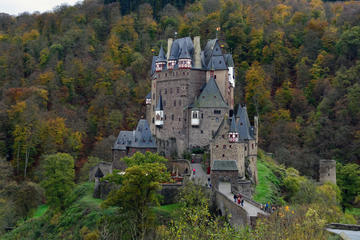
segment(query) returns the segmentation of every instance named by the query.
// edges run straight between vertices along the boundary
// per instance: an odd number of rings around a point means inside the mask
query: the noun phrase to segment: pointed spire
[[[104,175],[100,168],[98,166],[97,172],[96,170],[95,177],[98,178],[102,178]]]
[[[162,46],[161,44],[161,46],[158,57],[157,58],[156,62],[166,62],[166,58],[164,50]]]
[[[230,132],[235,133],[233,132],[237,132],[237,130],[235,116],[233,115],[231,119],[231,121]]]
[[[162,111],[163,110],[162,95],[160,95],[159,98],[158,105],[157,103],[156,110],[159,111],[159,110]]]
[[[251,127],[247,112],[246,106],[242,107],[240,105],[236,117],[239,118],[238,123],[238,130],[240,135],[239,138],[244,140],[248,140],[253,139],[253,138],[250,133],[250,129]]]
[[[236,116],[236,118],[240,118],[242,110],[241,104],[239,104]]]

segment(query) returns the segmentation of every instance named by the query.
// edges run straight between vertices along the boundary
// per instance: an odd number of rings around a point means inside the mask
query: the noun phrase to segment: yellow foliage
[[[29,41],[37,39],[40,35],[38,31],[36,29],[32,29],[32,30],[23,34],[22,39],[22,40],[24,44],[28,42]]]
[[[10,119],[13,119],[25,110],[26,106],[26,102],[24,101],[19,101],[21,102],[17,102],[14,106],[13,104],[8,111],[8,112]]]
[[[55,76],[54,72],[50,71],[42,73],[41,73],[38,78],[38,80],[39,84],[44,85],[45,85],[51,81],[51,80],[55,78]]]
[[[286,18],[290,16],[291,12],[291,7],[284,4],[279,4],[275,7],[273,16],[274,22],[276,22],[282,24],[284,23],[285,19]]]

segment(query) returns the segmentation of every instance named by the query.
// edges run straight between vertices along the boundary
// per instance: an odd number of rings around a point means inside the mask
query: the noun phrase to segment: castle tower
[[[330,183],[336,184],[336,161],[334,160],[329,160],[322,159],[319,163],[319,182],[323,184],[327,182],[332,182]]]

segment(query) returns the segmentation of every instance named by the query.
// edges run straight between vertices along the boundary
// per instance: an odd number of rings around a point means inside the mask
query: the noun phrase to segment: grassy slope
[[[78,185],[73,193],[72,200],[66,210],[62,213],[55,213],[51,210],[47,211],[47,205],[41,205],[36,211],[33,218],[21,224],[14,230],[1,238],[2,239],[82,239],[80,232],[81,229],[85,227],[91,231],[95,229],[97,221],[99,221],[104,215],[113,213],[114,209],[108,209],[104,210],[100,208],[102,200],[92,198],[93,188],[94,187],[92,183],[83,183],[85,184]]]
[[[258,184],[256,187],[255,191],[254,200],[260,203],[272,202],[273,203],[277,201],[278,191],[279,180],[275,175],[271,169],[269,165],[272,164],[274,165],[273,160],[271,157],[265,155],[263,151],[259,150],[257,165],[258,173]]]

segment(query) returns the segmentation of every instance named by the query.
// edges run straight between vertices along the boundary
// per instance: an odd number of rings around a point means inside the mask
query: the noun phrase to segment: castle
[[[176,39],[168,38],[167,54],[161,46],[158,56],[153,57],[151,69],[151,91],[146,97],[146,117],[148,124],[142,122],[142,133],[138,133],[141,143],[138,147],[139,152],[151,146],[152,151],[156,140],[157,152],[165,156],[174,158],[182,156],[186,152],[190,152],[194,149],[204,149],[210,151],[210,167],[217,166],[219,171],[228,171],[220,166],[231,165],[231,171],[236,171],[239,178],[252,180],[253,184],[257,182],[256,160],[258,139],[258,122],[256,116],[254,120],[254,126],[251,126],[245,106],[239,106],[236,116],[234,110],[234,90],[235,86],[234,63],[231,54],[224,54],[218,39],[209,40],[202,52],[200,44],[200,37],[196,36],[193,41],[190,37]],[[137,130],[132,133],[121,131],[113,147],[114,159],[124,155],[130,155],[138,148],[133,144],[136,139]]]

